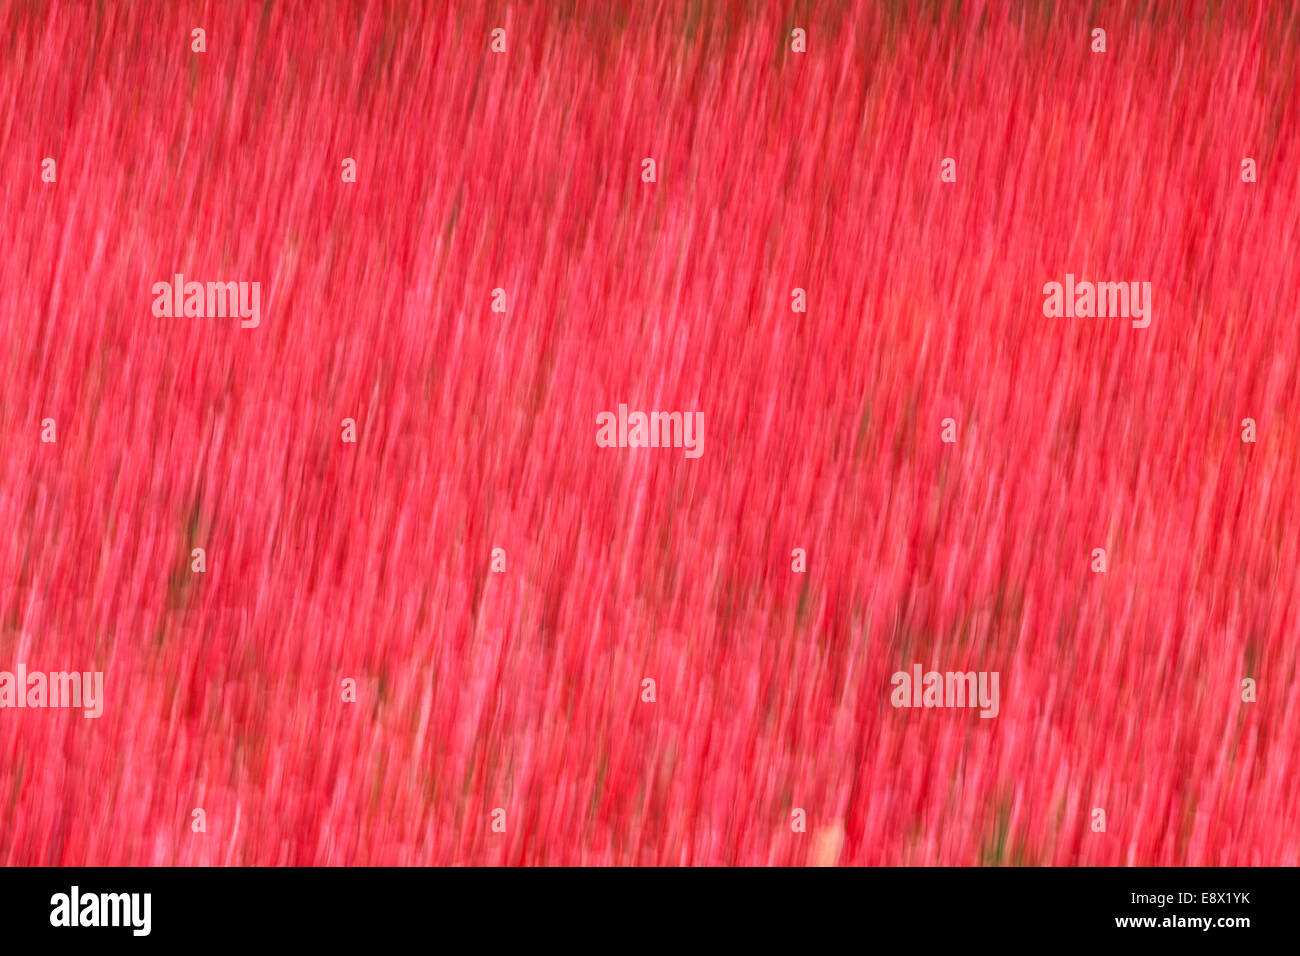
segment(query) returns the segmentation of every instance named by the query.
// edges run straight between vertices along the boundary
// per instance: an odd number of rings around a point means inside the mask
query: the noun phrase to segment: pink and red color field
[[[104,712],[0,708],[0,864],[463,864],[1300,864],[1300,449],[1300,11],[1291,3],[1131,3],[29,3],[0,3],[0,525],[0,667],[104,672]],[[1001,673],[1000,714],[891,707],[890,674],[912,667]],[[597,448],[595,415],[618,406],[703,412],[705,451]],[[1042,288],[1066,276],[1152,282],[1153,321],[1044,317]],[[173,276],[262,283],[262,320],[154,317],[150,287]]]

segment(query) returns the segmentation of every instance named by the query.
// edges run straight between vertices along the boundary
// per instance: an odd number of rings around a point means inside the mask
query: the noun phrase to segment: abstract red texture
[[[0,670],[103,671],[104,711],[0,707],[0,863],[12,865],[1008,865],[1300,865],[1300,690],[1296,689],[1300,466],[1300,11],[1284,3],[318,3],[9,3],[0,4],[0,439]],[[891,674],[913,668],[1000,673],[1000,713],[891,706]],[[1044,284],[1066,278],[1151,282],[1151,321],[1044,316]],[[598,448],[596,415],[619,408],[701,412],[704,450]],[[152,285],[175,276],[261,283],[261,319],[155,316]]]

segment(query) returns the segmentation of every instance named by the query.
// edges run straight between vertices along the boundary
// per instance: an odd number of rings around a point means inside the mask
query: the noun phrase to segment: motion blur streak
[[[49,707],[0,709],[0,862],[8,864],[1300,864],[1300,695],[1297,678],[1300,205],[1297,6],[1279,3],[535,3],[8,3],[0,4],[0,441],[0,668],[104,674],[102,717]],[[620,407],[702,414],[705,449],[598,447],[596,415]],[[1150,283],[1151,321],[1044,314],[1044,285],[1065,278]],[[999,710],[890,706],[892,673],[999,673]],[[172,279],[261,285],[259,324],[211,314],[155,316],[152,286]]]

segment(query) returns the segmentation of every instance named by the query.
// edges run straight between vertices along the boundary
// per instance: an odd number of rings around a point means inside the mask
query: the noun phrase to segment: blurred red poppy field
[[[98,717],[16,679],[0,687],[0,864],[33,865],[1300,865],[1300,692],[1297,675],[1300,526],[1300,10],[1290,4],[921,2],[171,3],[0,3],[0,158],[5,255],[0,256],[0,672],[102,674]],[[996,716],[966,706],[897,706],[895,673],[999,674]],[[677,443],[598,442],[598,416],[621,408],[697,421],[698,457]],[[1147,287],[1146,324],[1111,307],[1051,309],[1048,285]],[[223,283],[257,284],[258,322],[209,304]]]

